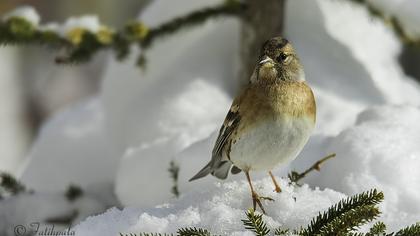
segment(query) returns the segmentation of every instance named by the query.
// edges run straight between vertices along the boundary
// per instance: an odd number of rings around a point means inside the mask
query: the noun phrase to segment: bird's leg
[[[282,192],[281,191],[281,189],[274,176],[271,171],[268,172],[270,176],[271,177],[273,182],[275,186],[275,191],[278,193]]]
[[[265,210],[260,200],[260,199],[259,195],[255,192],[252,184],[250,176],[248,171],[244,171],[246,175],[248,182],[250,186],[253,202],[253,208],[255,212],[257,203],[259,207],[260,207],[264,215],[265,213],[266,215]]]

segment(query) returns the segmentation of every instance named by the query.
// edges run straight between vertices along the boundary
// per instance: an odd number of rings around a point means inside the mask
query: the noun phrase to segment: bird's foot
[[[265,210],[261,202],[261,200],[264,200],[273,201],[275,200],[269,197],[261,196],[259,196],[256,192],[252,192],[253,206],[255,212],[256,209],[256,207],[257,203],[263,213],[264,214],[266,214]]]
[[[275,186],[275,190],[274,191],[278,193],[280,193],[282,191],[280,187],[279,186]]]

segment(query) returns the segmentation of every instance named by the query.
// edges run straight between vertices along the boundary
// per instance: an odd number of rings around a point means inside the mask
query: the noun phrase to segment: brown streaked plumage
[[[257,202],[264,213],[265,211],[259,197],[252,185],[249,172],[255,170],[267,170],[272,179],[277,193],[281,190],[271,171],[277,164],[289,162],[296,157],[306,143],[315,124],[316,116],[316,108],[314,96],[310,88],[305,81],[303,69],[291,44],[285,39],[279,37],[268,40],[262,47],[259,60],[251,77],[249,85],[241,91],[234,101],[219,132],[212,154],[212,159],[202,170],[190,180],[194,180],[205,176],[209,173],[224,180],[230,171],[235,174],[244,171],[250,185],[255,210]]]

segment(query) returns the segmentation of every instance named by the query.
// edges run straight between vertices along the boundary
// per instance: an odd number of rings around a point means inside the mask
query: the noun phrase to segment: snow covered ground
[[[236,83],[234,79],[237,60],[239,23],[236,19],[210,21],[197,28],[161,40],[147,53],[149,64],[145,73],[132,66],[135,59],[121,63],[111,59],[104,78],[101,94],[96,98],[68,109],[46,124],[33,148],[20,180],[35,190],[60,193],[71,183],[80,184],[83,189],[91,189],[95,186],[111,186],[120,202],[127,207],[121,210],[113,208],[101,215],[88,218],[75,227],[76,235],[115,235],[120,232],[174,232],[178,227],[197,226],[209,229],[214,233],[244,235],[242,224],[238,219],[244,218],[244,211],[251,206],[250,194],[242,175],[232,176],[228,181],[221,183],[211,177],[191,183],[186,181],[209,160],[216,133],[230,105]],[[284,192],[280,194],[273,193],[270,180],[260,173],[253,174],[260,192],[275,199],[274,203],[268,202],[266,206],[268,213],[267,220],[271,226],[295,227],[306,224],[317,213],[344,197],[375,187],[385,192],[385,201],[381,206],[383,213],[382,219],[392,230],[420,221],[420,175],[416,168],[420,166],[420,107],[420,87],[402,72],[397,60],[401,45],[390,29],[371,17],[365,9],[346,1],[312,0],[288,0],[285,36],[295,45],[305,68],[308,83],[313,87],[317,101],[317,125],[315,133],[302,153],[291,166],[278,168],[274,174],[284,177],[290,168],[302,170],[327,154],[335,152],[338,156],[324,165],[320,173],[313,173],[304,180],[309,184],[299,188],[287,185],[285,180],[281,180]],[[215,2],[210,0],[202,1],[183,0],[176,2],[160,0],[153,3],[141,18],[149,24],[154,25],[171,17]],[[20,201],[0,201],[1,218],[7,218],[10,223],[18,223],[28,211],[18,211],[12,206]],[[180,166],[178,183],[182,198],[175,199],[170,191],[173,184],[167,170],[172,159]],[[116,200],[99,201],[97,210],[116,202]],[[99,188],[103,195],[111,195],[108,188]],[[42,216],[47,217],[55,212],[51,211]],[[72,205],[68,209],[79,209]]]

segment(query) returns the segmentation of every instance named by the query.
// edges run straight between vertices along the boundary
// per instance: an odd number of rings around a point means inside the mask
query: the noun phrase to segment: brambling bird
[[[195,180],[210,174],[221,179],[226,179],[230,170],[233,175],[243,171],[247,178],[251,191],[254,210],[257,202],[264,214],[265,212],[260,200],[265,198],[259,196],[255,191],[248,172],[264,170],[271,176],[276,192],[282,192],[271,171],[275,167],[280,164],[284,165],[295,159],[307,142],[315,124],[316,116],[316,106],[314,96],[312,91],[305,81],[304,71],[294,49],[289,41],[280,37],[275,37],[264,43],[261,50],[258,62],[248,84],[234,100],[221,128],[212,153],[211,161],[189,181]]]

